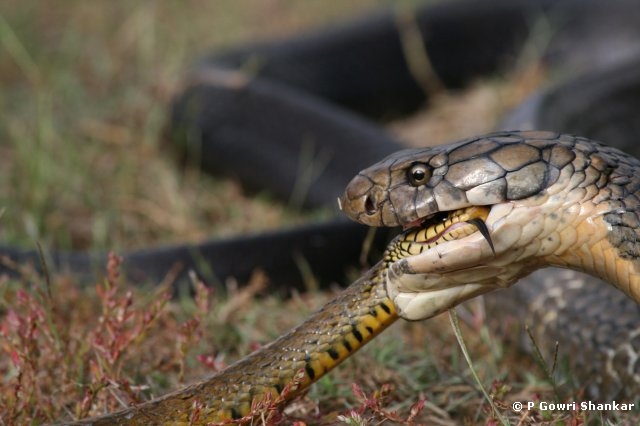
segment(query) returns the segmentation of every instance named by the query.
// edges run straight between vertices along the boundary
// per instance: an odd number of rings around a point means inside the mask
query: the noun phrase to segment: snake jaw
[[[485,239],[495,255],[495,250],[492,238],[486,223],[491,208],[484,206],[472,206],[466,208],[450,211],[441,212],[404,224],[402,233],[389,247],[387,251],[388,260],[394,261],[407,257],[418,255],[440,244],[450,241],[458,241],[470,235],[478,233]]]
[[[414,222],[389,245],[386,260],[392,262],[387,273],[386,288],[401,317],[408,320],[420,320],[432,317],[466,300],[499,288],[506,287],[513,283],[514,270],[504,264],[501,260],[502,256],[512,248],[520,232],[511,223],[501,220],[511,209],[509,203],[490,206],[470,207],[448,212],[443,212]]]
[[[538,204],[541,200],[520,203],[508,202],[492,205],[485,216],[480,216],[482,224],[477,228],[478,221],[467,218],[466,234],[456,239],[438,241],[427,248],[420,250],[411,246],[403,252],[404,256],[398,256],[388,270],[386,284],[387,293],[396,306],[400,317],[410,320],[420,320],[429,318],[473,297],[501,288],[506,288],[539,267],[541,260],[539,251],[541,238],[545,236],[544,229],[545,217],[549,215],[549,211],[557,211],[553,206],[544,208]],[[415,232],[425,232],[412,230],[402,234],[389,246],[416,245],[412,241]],[[491,236],[488,241],[482,233],[486,231]]]
[[[492,206],[473,206],[445,213],[448,218],[439,225],[442,216],[434,222],[432,217],[423,221],[421,227],[409,229],[401,234],[389,245],[388,250],[394,254],[389,260],[395,261],[405,259],[409,268],[417,274],[427,273],[438,274],[447,274],[478,267],[490,261],[494,264],[500,264],[503,256],[511,256],[518,251],[521,243],[522,225],[530,221],[530,217],[516,221],[504,220],[512,212],[514,206],[510,203],[500,203]]]

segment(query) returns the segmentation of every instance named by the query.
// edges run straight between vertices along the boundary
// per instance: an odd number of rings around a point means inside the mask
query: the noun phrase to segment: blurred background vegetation
[[[263,199],[243,200],[241,189],[233,182],[218,181],[192,171],[182,172],[162,150],[161,141],[170,102],[190,66],[202,55],[240,43],[281,37],[374,8],[383,1],[318,2],[229,0],[215,1],[153,1],[109,2],[10,0],[0,5],[0,159],[3,176],[0,185],[0,204],[3,208],[0,241],[31,247],[35,239],[52,248],[108,248],[137,247],[160,242],[192,241],[217,236],[223,233],[272,228],[291,218],[280,207]]]

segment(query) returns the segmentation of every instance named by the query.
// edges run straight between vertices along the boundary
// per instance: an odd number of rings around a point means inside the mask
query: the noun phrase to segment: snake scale
[[[341,198],[341,208],[353,219],[372,226],[403,226],[407,229],[390,243],[381,262],[300,326],[209,379],[160,398],[101,418],[86,421],[92,425],[208,422],[242,418],[250,413],[253,402],[284,395],[280,403],[286,402],[370,340],[399,317],[413,320],[430,318],[474,296],[510,286],[533,270],[550,265],[578,269],[608,281],[636,301],[640,303],[640,182],[636,176],[640,161],[618,150],[584,138],[549,132],[501,132],[434,148],[400,151],[356,175]],[[613,367],[617,371],[629,370],[634,381],[627,383],[627,392],[636,392],[640,379],[636,359],[618,359]],[[611,318],[611,325],[619,329],[638,326],[621,318]],[[293,383],[286,395],[282,391]]]
[[[354,172],[401,148],[401,143],[375,125],[347,111],[345,107],[374,118],[412,111],[430,97],[415,80],[404,58],[402,39],[410,25],[393,14],[381,14],[330,31],[292,40],[237,49],[201,62],[174,105],[171,131],[202,135],[200,139],[187,138],[185,152],[197,151],[203,168],[244,175],[250,187],[266,183],[280,196],[291,199],[297,177],[290,166],[301,156],[300,140],[323,143],[314,154],[331,158],[311,183],[301,205],[318,206],[332,202]],[[287,394],[289,399],[349,355],[400,316],[423,317],[497,285],[469,287],[459,295],[443,293],[442,305],[431,311],[423,306],[433,292],[420,284],[440,285],[418,274],[424,265],[415,251],[425,250],[420,238],[431,238],[431,234],[413,229],[391,243],[381,261],[337,299],[300,327],[218,375],[159,399],[102,418],[84,420],[84,424],[155,424],[161,422],[201,422],[245,415],[253,397],[278,394],[293,381],[299,387]],[[515,56],[525,45],[534,16],[542,13],[560,28],[558,42],[550,44],[544,59],[553,68],[568,58],[579,69],[612,62],[609,56],[634,45],[622,40],[623,49],[612,49],[607,28],[615,27],[616,34],[637,33],[630,2],[587,0],[493,0],[445,2],[416,10],[413,22],[422,34],[435,72],[446,88],[460,88],[479,76],[487,76],[515,65]],[[522,306],[531,306],[525,321],[539,328],[537,335],[554,335],[554,324],[563,330],[558,337],[568,344],[592,395],[638,395],[638,307],[627,297],[592,277],[564,270],[552,274],[533,272],[527,283],[491,293],[486,302],[522,318]],[[524,203],[523,194],[504,192],[510,183],[526,184],[528,174],[516,167],[552,170],[533,187],[540,192],[568,167],[574,168],[576,187],[598,188],[590,158],[602,158],[603,171],[618,180],[600,189],[612,192],[601,199],[605,204],[622,203],[629,214],[609,213],[605,222],[611,233],[598,247],[607,249],[604,264],[576,264],[577,258],[556,257],[543,260],[588,270],[621,286],[626,293],[638,296],[633,286],[611,272],[612,258],[621,259],[619,272],[634,269],[634,206],[625,204],[638,193],[627,170],[637,167],[636,160],[583,140],[554,133],[546,136],[488,137],[493,142],[462,142],[466,146],[493,146],[477,157],[491,166],[484,186],[495,202],[514,197]],[[245,279],[255,266],[266,270],[275,283],[301,284],[295,261],[286,255],[295,252],[310,260],[314,272],[324,281],[335,280],[358,256],[364,228],[339,221],[307,228],[189,246],[126,252],[125,272],[134,280],[160,279],[175,262],[198,272],[201,258],[209,259],[217,274]],[[612,68],[587,83],[583,81],[535,102],[535,109],[507,128],[550,128],[590,136],[607,133],[597,139],[633,150],[637,133],[632,96],[637,78],[636,65],[622,75]],[[489,263],[499,261],[503,241],[485,212],[478,210],[479,217],[466,217],[466,210],[454,215],[455,229],[441,237],[474,240]],[[93,276],[91,265],[104,263],[94,253],[52,252],[52,265]],[[414,201],[398,204],[389,225],[416,220]],[[577,156],[566,155],[550,169],[543,165],[552,159],[550,145],[555,138]],[[0,253],[18,261],[38,260],[37,252],[0,246]],[[364,219],[376,216],[371,208],[344,198],[343,209]],[[524,165],[508,155],[501,159],[494,154],[521,146],[522,158],[538,158]],[[533,259],[519,272],[511,270],[498,286],[539,265]],[[598,109],[597,120],[586,119],[585,108]],[[437,240],[438,245],[425,251],[426,255],[451,246]],[[627,100],[614,108],[603,108],[612,98]],[[332,323],[331,333],[319,333],[316,325]],[[433,150],[439,154],[460,148],[450,147]],[[290,119],[287,126],[277,125],[284,115]],[[594,25],[589,17],[597,16],[599,25]],[[244,162],[234,162],[240,151]],[[457,208],[443,201],[442,208]],[[445,277],[465,277],[448,272]],[[581,110],[572,117],[566,111]],[[402,207],[413,209],[407,216]],[[246,66],[258,63],[257,70]]]

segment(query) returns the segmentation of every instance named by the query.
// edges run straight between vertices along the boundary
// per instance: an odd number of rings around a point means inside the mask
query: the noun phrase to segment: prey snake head
[[[561,266],[585,271],[611,282],[636,299],[640,299],[637,280],[638,260],[621,260],[622,249],[615,241],[614,216],[628,214],[617,201],[628,190],[611,184],[614,171],[632,176],[635,165],[620,167],[620,160],[629,157],[621,152],[578,137],[547,132],[503,132],[432,148],[401,151],[362,171],[351,181],[340,201],[341,209],[352,219],[369,226],[401,226],[405,229],[387,248],[385,260],[388,264],[386,280],[387,291],[403,318],[413,320],[428,318],[477,295],[509,286],[534,270],[546,266]],[[628,270],[624,278],[618,271],[622,267]]]

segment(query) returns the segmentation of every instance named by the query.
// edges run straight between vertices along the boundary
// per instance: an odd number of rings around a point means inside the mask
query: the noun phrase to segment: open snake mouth
[[[417,255],[446,241],[458,240],[477,232],[481,233],[495,254],[493,243],[489,231],[485,222],[491,208],[487,206],[473,206],[456,210],[437,213],[428,217],[422,218],[404,225],[402,233],[389,250],[392,260]]]

